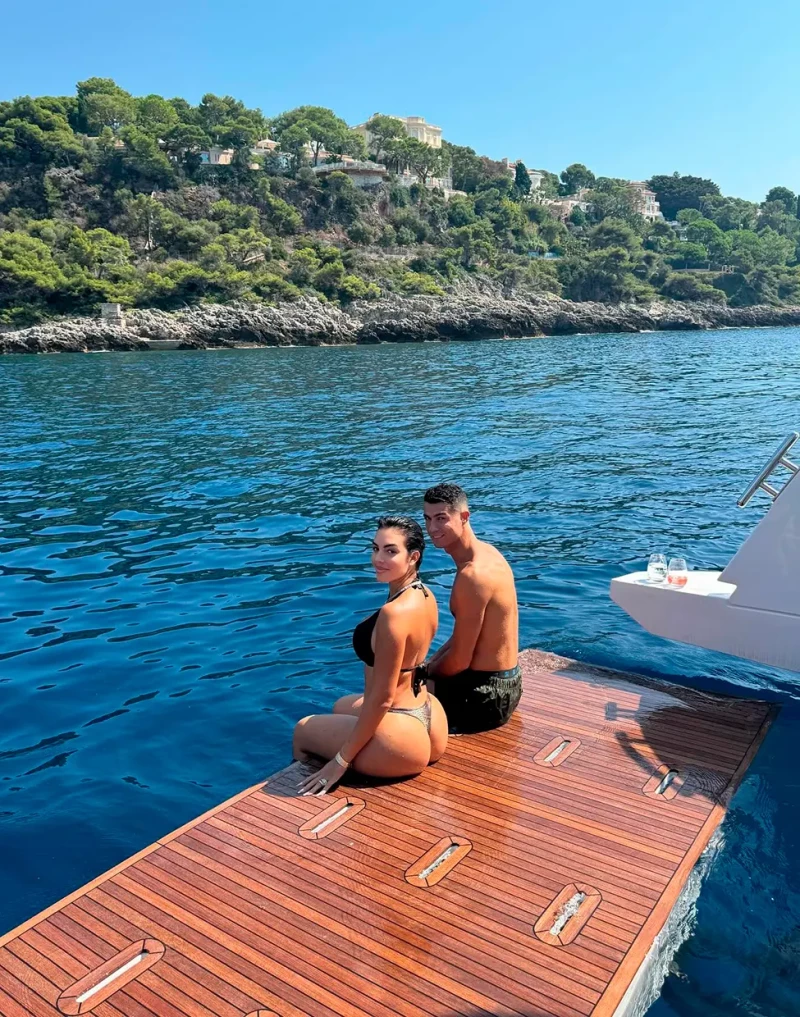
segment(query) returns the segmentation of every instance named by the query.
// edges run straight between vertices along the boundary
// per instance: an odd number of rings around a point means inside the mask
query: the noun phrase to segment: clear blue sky
[[[37,4],[9,4],[0,18],[3,40],[0,67],[0,100],[20,95],[72,93],[76,81],[93,75],[110,77],[135,94],[180,95],[196,103],[205,91],[233,95],[271,115],[305,102],[329,106],[352,124],[378,111],[423,117],[443,127],[445,138],[496,158],[522,158],[528,166],[559,171],[572,161],[584,162],[598,174],[638,179],[675,170],[713,178],[726,193],[760,201],[770,186],[781,184],[800,191],[800,87],[800,2],[793,0],[664,0],[656,6],[636,0],[577,0],[564,4],[531,0],[435,0],[406,4],[359,0],[279,2],[264,0],[137,0],[129,5],[97,0],[42,0]]]

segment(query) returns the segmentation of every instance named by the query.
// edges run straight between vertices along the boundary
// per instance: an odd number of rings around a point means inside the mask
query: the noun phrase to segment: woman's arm
[[[393,703],[403,659],[408,634],[407,627],[407,611],[400,606],[386,605],[379,614],[375,629],[375,660],[369,685],[365,692],[357,722],[351,734],[339,751],[340,756],[350,764],[358,754],[369,742]]]
[[[379,615],[375,629],[375,661],[369,686],[365,691],[363,704],[352,732],[333,759],[326,763],[324,767],[301,782],[299,789],[301,794],[326,794],[344,775],[348,767],[359,753],[370,741],[393,702],[405,649],[408,632],[407,613],[402,606],[391,604],[384,607]],[[321,792],[316,790],[322,778],[324,782]]]

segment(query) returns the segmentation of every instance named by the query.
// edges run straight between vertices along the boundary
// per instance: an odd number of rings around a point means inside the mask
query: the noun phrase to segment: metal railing
[[[779,489],[768,483],[768,479],[772,473],[779,465],[784,467],[794,474],[800,472],[800,467],[788,459],[786,455],[800,436],[797,432],[791,432],[783,442],[758,476],[748,488],[743,496],[738,500],[737,505],[741,508],[745,507],[759,489],[763,490],[774,500],[780,493],[783,488]]]

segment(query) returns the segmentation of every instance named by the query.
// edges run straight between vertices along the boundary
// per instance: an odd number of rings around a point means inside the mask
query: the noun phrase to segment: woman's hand
[[[298,789],[300,795],[308,795],[321,796],[329,792],[347,771],[347,767],[340,764],[334,759],[326,763],[324,767],[301,782]]]

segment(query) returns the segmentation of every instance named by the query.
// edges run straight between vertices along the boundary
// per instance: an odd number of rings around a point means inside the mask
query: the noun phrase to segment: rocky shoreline
[[[731,308],[710,303],[653,302],[649,305],[576,303],[550,296],[506,299],[498,296],[477,294],[466,297],[391,297],[372,302],[357,302],[345,309],[309,298],[276,307],[259,304],[202,305],[175,312],[136,310],[128,312],[125,328],[93,318],[76,318],[0,333],[0,354],[150,350],[164,347],[192,349],[256,346],[308,346],[530,337],[557,335],[800,325],[800,307],[762,306]]]

